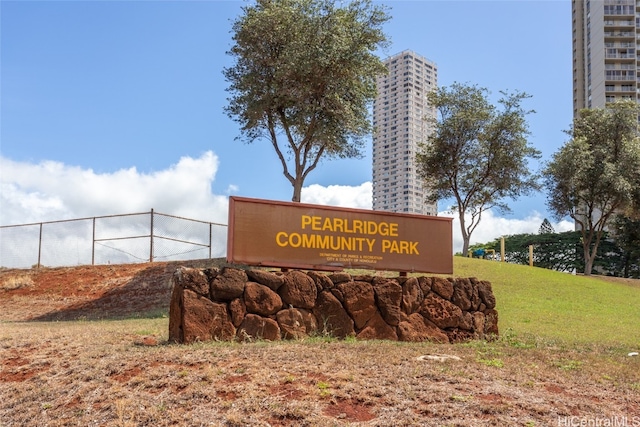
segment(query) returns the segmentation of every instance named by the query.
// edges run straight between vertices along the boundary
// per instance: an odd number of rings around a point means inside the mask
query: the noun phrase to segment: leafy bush
[[[505,261],[511,263],[529,265],[529,246],[533,244],[533,261],[535,266],[563,272],[584,271],[584,259],[580,234],[577,230],[559,233],[527,234],[510,235],[505,237]],[[606,233],[598,249],[598,253],[593,266],[592,273],[634,278],[640,278],[640,240],[614,238],[615,234]],[[495,250],[496,254],[500,254],[501,246],[501,239],[497,239],[483,244],[477,244],[470,247],[471,251],[482,248]],[[618,233],[618,235],[629,236],[629,232],[625,228],[625,232]]]

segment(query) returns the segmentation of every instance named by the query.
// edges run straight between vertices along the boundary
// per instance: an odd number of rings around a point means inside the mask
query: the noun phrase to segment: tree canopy
[[[621,255],[618,262],[618,269],[621,273],[621,277],[631,277],[640,278],[640,219],[635,220],[631,218],[617,215],[614,220],[611,229],[611,233],[620,249]]]
[[[243,14],[233,24],[234,44],[228,53],[235,59],[235,65],[224,69],[224,75],[230,84],[227,90],[231,95],[225,112],[240,124],[242,136],[249,142],[264,137],[270,140],[283,167],[283,173],[293,186],[293,201],[300,201],[301,191],[305,179],[323,157],[332,158],[361,157],[365,137],[372,129],[368,107],[376,95],[376,76],[388,71],[375,52],[388,42],[381,26],[390,18],[384,7],[373,4],[371,0],[355,0],[340,8],[333,0],[257,0],[254,5],[243,7]]]
[[[555,229],[546,217],[543,221],[539,228],[538,234],[548,234],[555,233]]]
[[[584,258],[585,274],[591,274],[594,261],[605,230],[614,214],[630,216],[637,211],[639,204],[637,199],[640,185],[640,140],[638,136],[638,116],[640,109],[635,101],[622,101],[610,104],[606,108],[581,110],[579,116],[574,121],[572,129],[567,132],[572,138],[556,152],[544,170],[544,179],[547,190],[547,203],[551,212],[558,218],[571,217],[577,225],[582,237],[582,250]]]
[[[510,211],[504,199],[509,198],[513,199],[540,188],[536,176],[530,172],[528,160],[540,158],[540,152],[530,145],[527,139],[529,133],[526,117],[531,111],[524,110],[521,103],[530,96],[523,92],[503,93],[499,101],[501,108],[492,105],[487,98],[488,90],[477,86],[455,83],[449,87],[441,87],[428,94],[429,105],[437,110],[439,117],[433,121],[434,130],[417,155],[418,172],[425,181],[425,186],[431,193],[431,201],[450,198],[456,199],[454,209],[458,212],[463,240],[463,253],[467,253],[471,234],[479,224],[483,212],[494,207],[502,211]],[[468,224],[465,217],[468,212],[471,218]]]
[[[533,245],[533,263],[537,267],[566,272],[583,271],[585,266],[583,257],[577,256],[582,250],[581,235],[579,231],[569,231],[558,233],[521,234],[504,236],[505,260],[510,263],[529,265],[529,246]],[[619,226],[625,229],[611,234],[605,233],[602,242],[597,249],[598,253],[593,266],[596,271],[603,274],[628,278],[640,278],[640,223],[626,221]],[[496,254],[500,253],[502,246],[500,237],[490,242],[475,244],[470,247],[471,251],[481,248],[495,250]]]

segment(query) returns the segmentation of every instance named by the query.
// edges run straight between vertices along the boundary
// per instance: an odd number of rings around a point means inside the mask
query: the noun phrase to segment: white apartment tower
[[[582,108],[603,108],[608,103],[626,99],[638,102],[640,90],[640,58],[637,53],[640,46],[640,1],[632,0],[572,0],[573,60],[573,117],[577,117]],[[576,221],[575,229],[579,231],[580,227]]]
[[[582,108],[603,108],[607,103],[623,99],[637,100],[640,72],[638,66],[637,45],[640,41],[640,2],[633,0],[572,0],[573,38],[573,98],[574,118]]]
[[[422,180],[417,173],[415,157],[418,149],[418,143],[426,141],[430,126],[424,119],[427,115],[435,118],[437,112],[427,104],[426,94],[437,87],[437,67],[435,63],[409,50],[405,50],[383,61],[389,69],[388,75],[378,77],[377,84],[378,94],[373,105],[373,123],[374,127],[373,146],[373,209],[378,210],[412,214],[437,215],[437,204],[425,202],[426,191],[423,189]]]

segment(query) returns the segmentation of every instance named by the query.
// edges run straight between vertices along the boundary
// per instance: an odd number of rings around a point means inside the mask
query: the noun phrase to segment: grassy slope
[[[491,282],[498,304],[500,334],[514,333],[518,336],[530,336],[547,341],[556,341],[572,344],[597,344],[636,349],[640,348],[640,288],[618,283],[607,282],[600,279],[576,276],[539,268],[484,260],[454,257],[454,275],[460,277],[477,277]]]

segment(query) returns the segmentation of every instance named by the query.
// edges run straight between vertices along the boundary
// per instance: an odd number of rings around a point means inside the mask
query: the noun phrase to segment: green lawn
[[[640,286],[608,282],[601,279],[572,275],[534,267],[460,257],[454,257],[454,275],[460,277],[477,277],[491,282],[497,301],[500,335],[513,334],[518,337],[570,344],[589,344],[628,348],[634,350],[640,349]]]

